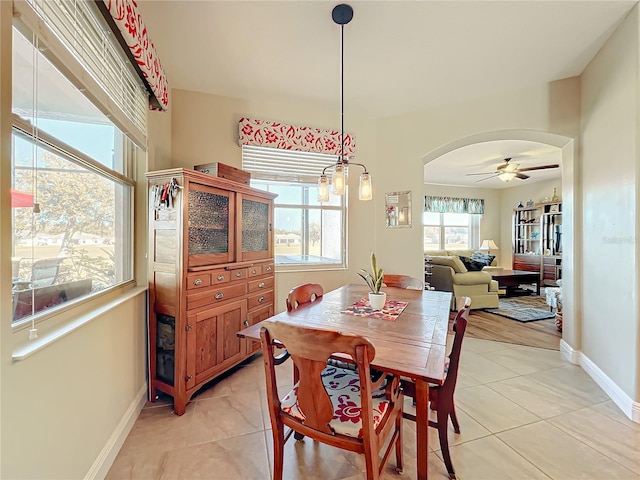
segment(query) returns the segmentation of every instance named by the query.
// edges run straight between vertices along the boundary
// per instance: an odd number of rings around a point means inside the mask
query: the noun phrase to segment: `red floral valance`
[[[105,7],[118,30],[113,32],[120,36],[121,44],[126,45],[134,61],[138,71],[150,94],[150,108],[155,109],[166,110],[168,106],[168,84],[165,73],[159,60],[153,43],[149,38],[147,30],[137,9],[137,2],[133,0],[103,0]]]
[[[239,146],[248,145],[268,147],[290,150],[341,155],[341,135],[339,131],[319,129],[310,127],[289,125],[281,123],[245,118],[241,118],[239,122]],[[355,155],[355,137],[345,132],[344,145],[344,155],[349,156]]]

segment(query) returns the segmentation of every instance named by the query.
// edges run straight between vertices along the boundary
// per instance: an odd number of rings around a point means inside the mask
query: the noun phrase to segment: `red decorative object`
[[[147,30],[137,9],[137,2],[133,0],[103,0],[123,40],[130,50],[149,90],[153,97],[150,102],[150,109],[166,110],[168,106],[168,81],[155,49],[153,42],[149,38]]]
[[[303,126],[296,126],[275,122],[244,118],[239,120],[239,146],[248,145],[269,147],[290,150],[340,155],[341,151],[341,136],[339,131],[333,130],[326,130]],[[350,134],[345,134],[344,143],[344,155],[349,156],[355,155],[355,137]]]

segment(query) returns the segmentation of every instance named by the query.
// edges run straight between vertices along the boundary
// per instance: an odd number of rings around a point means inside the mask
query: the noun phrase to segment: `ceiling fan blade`
[[[493,175],[492,175],[488,177],[478,180],[474,183],[476,183],[487,180],[491,178],[494,178],[498,176],[500,174],[495,174]]]
[[[518,172],[516,172],[515,175],[518,178],[524,180],[530,178],[530,176],[528,175],[523,174]]]
[[[541,166],[524,168],[518,169],[518,172],[530,171],[547,169],[558,168],[559,168],[559,164],[553,164],[551,165],[545,165]]]
[[[486,172],[484,173],[477,173],[465,174],[465,176],[483,175],[493,175],[497,172]]]

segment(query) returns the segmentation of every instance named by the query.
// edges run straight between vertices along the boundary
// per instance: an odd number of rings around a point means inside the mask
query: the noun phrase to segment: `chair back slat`
[[[323,296],[323,289],[321,285],[313,283],[308,283],[294,287],[289,293],[286,300],[287,311],[291,311],[305,304],[311,303]]]
[[[470,311],[470,299],[465,297],[466,301],[459,306],[460,308],[454,320],[452,328],[455,333],[452,348],[449,357],[449,366],[446,379],[441,389],[444,392],[450,392],[453,394],[457,380],[459,363],[462,345]]]

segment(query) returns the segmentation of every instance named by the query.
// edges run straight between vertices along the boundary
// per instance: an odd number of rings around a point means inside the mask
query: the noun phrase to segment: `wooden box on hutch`
[[[202,385],[236,365],[260,349],[259,343],[237,338],[235,332],[274,315],[273,200],[276,195],[236,182],[195,171],[178,168],[148,173],[149,191],[149,237],[150,241],[149,276],[149,340],[150,398],[154,400],[158,391],[173,396],[175,414],[182,415],[191,397]],[[175,184],[169,191],[170,198],[161,199],[165,189]]]

